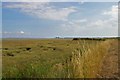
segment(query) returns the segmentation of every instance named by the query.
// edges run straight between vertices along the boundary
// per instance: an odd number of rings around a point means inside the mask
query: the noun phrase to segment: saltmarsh
[[[96,75],[99,69],[102,59],[107,52],[108,49],[112,40],[99,41],[97,40],[81,40],[63,39],[3,39],[2,44],[2,58],[3,62],[2,67],[2,74],[3,78],[94,78]]]

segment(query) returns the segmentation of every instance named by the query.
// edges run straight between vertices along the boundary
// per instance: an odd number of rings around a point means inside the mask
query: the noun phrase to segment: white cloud
[[[21,35],[22,34],[26,33],[24,31],[20,31]]]
[[[80,5],[85,3],[85,0],[81,0],[79,3]]]
[[[106,10],[103,12],[101,17],[107,17],[103,19],[99,19],[95,21],[90,23],[89,26],[89,27],[93,28],[97,28],[95,29],[99,31],[97,32],[100,33],[100,31],[109,36],[110,35],[114,36],[118,36],[118,5],[114,5],[108,10]]]
[[[13,4],[4,5],[6,6],[4,7],[11,8],[16,8],[22,10],[20,11],[29,15],[35,16],[39,18],[47,19],[54,20],[58,20],[67,21],[68,16],[72,13],[76,12],[77,11],[76,8],[71,6],[72,7],[61,8],[57,8],[54,6],[49,5],[49,3],[44,2],[46,3],[41,2],[43,3],[21,3],[17,4],[19,3]]]
[[[70,20],[66,22],[71,25],[72,25],[76,24],[79,25],[87,22],[87,19],[76,19],[78,20],[74,20],[70,21]]]
[[[23,38],[30,37],[32,34],[28,32],[20,31],[12,32],[6,31],[4,31],[0,34],[2,34],[2,38]]]
[[[118,6],[115,5],[113,6],[108,10],[105,10],[105,11],[97,15],[102,17],[100,18],[96,18],[94,21],[93,19],[89,20],[85,19],[77,20],[70,21],[65,23],[61,25],[62,30],[64,31],[63,34],[69,34],[67,35],[71,34],[80,36],[96,36],[94,35],[99,36],[118,36],[118,18],[117,20],[118,16]],[[105,17],[107,18],[104,18]]]
[[[118,30],[117,23],[115,22],[110,22],[113,20],[107,20],[109,21],[105,20],[95,20],[97,21],[93,21],[84,23],[74,23],[73,21],[72,25],[69,21],[69,23],[62,24],[60,28],[63,29],[60,31],[64,31],[62,33],[68,36],[70,35],[75,36],[117,36],[118,34]]]
[[[30,34],[23,31],[11,32],[5,31],[1,33],[4,35],[11,34],[16,34],[20,35],[18,34],[22,35],[25,34],[23,35]]]
[[[25,34],[25,32],[24,31],[21,31],[17,32],[17,34]]]
[[[78,20],[74,20],[75,23],[80,23],[87,22],[87,19],[82,19]]]
[[[113,5],[111,9],[109,10],[104,11],[103,14],[104,15],[117,19],[115,18],[118,18],[118,5]]]
[[[66,23],[62,24],[61,24],[60,28],[61,28],[64,34],[69,34],[67,35],[71,34],[76,35],[81,35],[78,33],[81,33],[81,31],[87,29],[86,27],[87,21],[87,19],[81,19],[77,20],[67,21]]]

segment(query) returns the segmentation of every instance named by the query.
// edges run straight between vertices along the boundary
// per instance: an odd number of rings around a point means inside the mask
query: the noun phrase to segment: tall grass
[[[70,78],[95,78],[101,66],[101,61],[102,63],[103,58],[108,51],[108,50],[110,46],[111,41],[107,40],[107,41],[96,42],[95,44],[89,44],[85,42],[87,41],[83,41],[82,45],[79,44],[82,44],[78,42],[78,45],[82,47],[78,50],[74,50],[76,51],[72,52],[72,57],[70,62],[69,60],[69,62],[66,67],[67,67],[68,71],[68,73],[67,77]]]
[[[58,50],[55,51],[57,52],[52,53],[53,51],[54,50],[47,52],[41,54],[37,54],[40,53],[40,50],[36,50],[40,48],[35,48],[36,51],[32,54],[25,54],[25,53],[18,56],[10,57],[6,57],[6,56],[3,58],[4,60],[11,59],[11,62],[4,64],[5,68],[3,68],[3,77],[6,78],[95,78],[101,66],[102,61],[104,56],[108,53],[108,50],[112,41],[113,40],[100,41],[83,40],[79,40],[75,41],[71,41],[72,44],[74,49],[75,49],[72,53],[72,54],[70,53],[72,50],[63,51],[67,49],[65,45],[64,47],[65,44],[61,46],[59,42],[59,44],[60,48],[60,50],[58,46]],[[12,64],[17,64],[15,65],[10,65]],[[72,47],[68,48],[71,49],[72,49]],[[62,47],[65,49],[61,49]],[[69,54],[65,54],[68,52]],[[15,62],[17,61],[18,63]],[[16,55],[18,55],[17,53]],[[41,51],[42,53],[42,50]],[[58,52],[59,51],[61,52]],[[35,55],[37,56],[34,56]]]

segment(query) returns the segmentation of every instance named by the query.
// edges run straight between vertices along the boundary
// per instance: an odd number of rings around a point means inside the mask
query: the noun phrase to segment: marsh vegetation
[[[3,69],[2,74],[3,78],[96,78],[97,75],[101,67],[102,62],[105,55],[108,54],[108,51],[111,46],[112,43],[117,40],[112,39],[110,40],[89,40],[69,39],[19,39],[4,39],[2,43],[3,43],[2,51],[3,51],[2,55],[3,63]]]

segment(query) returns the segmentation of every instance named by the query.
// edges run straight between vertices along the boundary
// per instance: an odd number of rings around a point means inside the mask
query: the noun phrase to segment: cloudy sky
[[[68,2],[3,2],[2,5],[2,17],[3,29],[2,31],[3,37],[15,37],[34,38],[52,38],[57,36],[64,37],[83,37],[87,36],[91,37],[96,36],[96,37],[101,36],[118,36],[118,3],[112,2]]]

